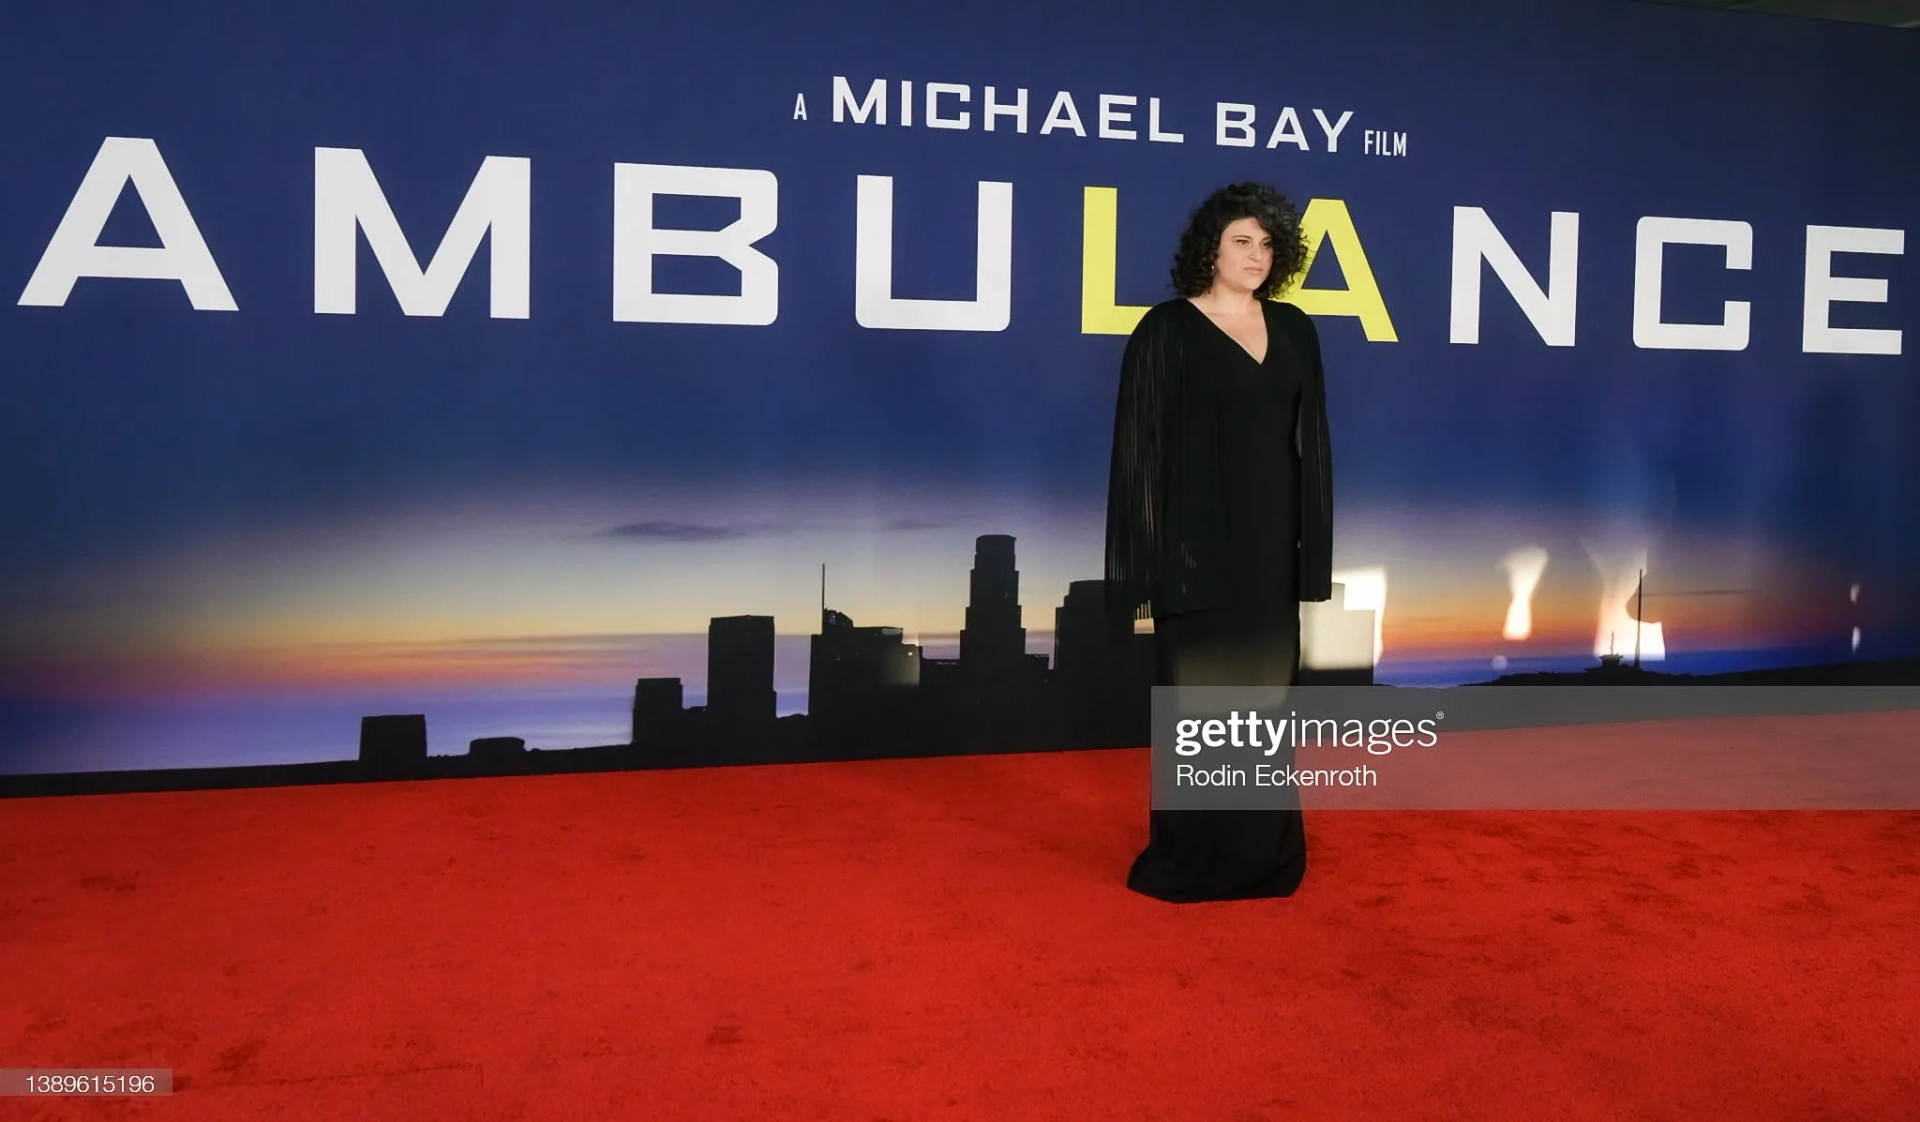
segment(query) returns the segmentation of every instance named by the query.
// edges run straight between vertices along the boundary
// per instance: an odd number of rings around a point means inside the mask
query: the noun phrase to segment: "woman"
[[[1110,610],[1131,619],[1153,619],[1158,684],[1185,686],[1292,686],[1299,670],[1300,602],[1330,600],[1332,527],[1330,440],[1316,327],[1303,311],[1270,298],[1304,271],[1306,248],[1295,207],[1271,187],[1245,182],[1216,191],[1195,211],[1176,253],[1172,276],[1177,297],[1148,309],[1128,341],[1122,365],[1110,480],[1105,577]],[[1150,842],[1133,865],[1127,883],[1136,891],[1174,902],[1290,896],[1305,874],[1305,838],[1297,800],[1272,810],[1151,811]]]

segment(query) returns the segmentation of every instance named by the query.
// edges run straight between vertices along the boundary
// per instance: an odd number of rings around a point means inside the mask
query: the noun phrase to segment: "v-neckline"
[[[1267,315],[1266,302],[1262,300],[1261,313],[1264,328],[1266,332],[1266,348],[1264,354],[1257,357],[1238,339],[1229,333],[1191,299],[1183,297],[1184,301],[1216,332],[1257,366],[1265,368],[1266,358],[1271,355],[1274,341],[1271,320]]]

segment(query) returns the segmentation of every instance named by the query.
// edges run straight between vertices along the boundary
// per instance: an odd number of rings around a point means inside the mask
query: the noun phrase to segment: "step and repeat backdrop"
[[[618,747],[698,762],[1142,743],[1152,643],[1099,611],[1108,452],[1124,337],[1147,306],[1168,298],[1173,247],[1194,205],[1220,184],[1260,179],[1298,202],[1315,253],[1291,300],[1316,318],[1326,360],[1336,496],[1336,600],[1308,607],[1309,665],[1333,680],[1445,685],[1626,663],[1677,676],[1884,663],[1920,654],[1920,253],[1906,235],[1920,203],[1920,41],[1912,33],[1610,0],[1262,3],[684,4],[527,3],[260,5],[211,2],[16,6],[0,45],[0,772],[15,774],[352,760],[368,736],[438,755]]]

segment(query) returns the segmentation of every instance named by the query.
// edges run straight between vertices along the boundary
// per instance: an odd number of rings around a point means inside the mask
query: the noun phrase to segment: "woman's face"
[[[1253,292],[1265,282],[1273,264],[1273,239],[1254,217],[1244,217],[1234,221],[1223,230],[1215,265],[1215,287],[1240,292]]]

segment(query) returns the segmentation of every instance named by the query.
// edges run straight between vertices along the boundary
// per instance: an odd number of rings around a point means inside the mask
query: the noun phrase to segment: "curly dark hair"
[[[1195,210],[1179,242],[1171,272],[1174,291],[1181,296],[1198,296],[1211,288],[1215,263],[1224,229],[1245,216],[1255,218],[1273,240],[1273,261],[1268,276],[1254,294],[1259,299],[1271,298],[1304,270],[1308,248],[1300,226],[1300,216],[1290,200],[1274,188],[1257,182],[1240,182],[1218,189]]]

